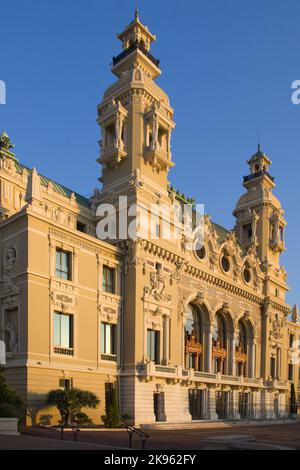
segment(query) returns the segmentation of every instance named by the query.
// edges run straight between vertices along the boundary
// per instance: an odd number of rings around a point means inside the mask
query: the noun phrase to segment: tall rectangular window
[[[106,323],[101,323],[101,353],[104,354],[115,355],[116,353],[116,342],[115,338],[116,334],[116,327],[117,326]]]
[[[71,280],[71,253],[64,251],[60,249],[56,249],[56,277],[66,280]]]
[[[289,348],[293,348],[294,339],[294,335],[292,334],[290,334],[289,337]]]
[[[270,360],[270,374],[273,379],[275,378],[276,374],[276,361],[275,357],[271,357]]]
[[[148,329],[147,334],[147,353],[149,360],[154,362],[158,364],[160,363],[160,332],[158,331]]]
[[[66,315],[59,313],[54,313],[54,346],[62,348],[66,348],[70,349],[73,348],[73,315]]]
[[[289,381],[293,381],[293,364],[289,363],[288,366],[288,379]]]
[[[102,287],[102,291],[110,293],[115,294],[115,278],[116,270],[107,266],[103,266],[103,272]]]

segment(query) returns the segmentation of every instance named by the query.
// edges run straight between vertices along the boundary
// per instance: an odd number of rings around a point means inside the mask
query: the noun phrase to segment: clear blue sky
[[[177,127],[173,137],[173,157],[177,165],[170,175],[171,182],[182,191],[203,203],[216,222],[231,228],[234,223],[231,213],[242,190],[242,176],[248,172],[246,161],[255,151],[260,133],[263,148],[273,161],[272,172],[278,185],[276,192],[286,210],[288,225],[286,236],[288,252],[281,258],[289,273],[289,283],[292,287],[288,300],[299,303],[300,258],[298,241],[300,228],[298,202],[300,198],[299,170],[300,138],[300,107],[291,103],[291,82],[300,78],[299,57],[300,31],[300,0],[279,1],[262,0],[140,0],[141,18],[158,37],[151,52],[160,59],[163,74],[158,83],[169,93],[174,108]],[[0,129],[6,129],[16,144],[16,154],[23,163],[85,195],[89,195],[97,185],[100,169],[97,163],[99,132],[96,122],[96,106],[101,100],[104,89],[113,81],[109,65],[113,56],[122,50],[115,34],[133,19],[135,0],[11,0],[1,3],[0,42],[1,46],[0,77],[7,85],[7,105],[0,107]]]

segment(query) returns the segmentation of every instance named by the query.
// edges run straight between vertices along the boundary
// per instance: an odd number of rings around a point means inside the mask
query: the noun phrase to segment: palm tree
[[[69,389],[59,389],[53,390],[48,393],[47,400],[47,405],[52,406],[56,406],[60,413],[63,424],[70,424],[73,416],[80,412],[82,408],[96,409],[100,402],[98,398],[94,393],[76,388],[71,388]]]

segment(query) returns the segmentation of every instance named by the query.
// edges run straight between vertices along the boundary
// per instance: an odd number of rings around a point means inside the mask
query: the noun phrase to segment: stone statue
[[[5,328],[5,331],[8,333],[9,337],[9,346],[10,352],[16,353],[18,349],[18,334],[17,329],[15,325],[11,323],[8,323]]]

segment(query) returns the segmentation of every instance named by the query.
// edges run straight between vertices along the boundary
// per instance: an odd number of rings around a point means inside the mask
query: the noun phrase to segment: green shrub
[[[1,404],[3,405],[0,405],[0,417],[3,418],[19,418],[19,412],[13,406],[5,404]]]
[[[5,377],[3,369],[0,368],[0,417],[17,417],[20,415],[20,411],[23,404],[22,400],[19,396],[17,392],[11,388],[6,384]]]
[[[78,412],[73,416],[72,417],[72,421],[75,421],[78,425],[80,427],[86,427],[94,425],[92,420],[86,413],[82,412]]]
[[[118,406],[116,389],[114,388],[113,387],[111,398],[110,405],[109,403],[107,414],[101,417],[103,421],[105,426],[109,428],[117,428],[121,426],[121,422],[119,413],[118,412]]]
[[[102,416],[103,424],[104,422],[105,427],[110,428],[121,428],[126,426],[126,421],[127,421],[133,418],[128,414],[119,415],[118,406],[117,393],[115,387],[112,391],[111,400],[109,404],[107,414]]]

